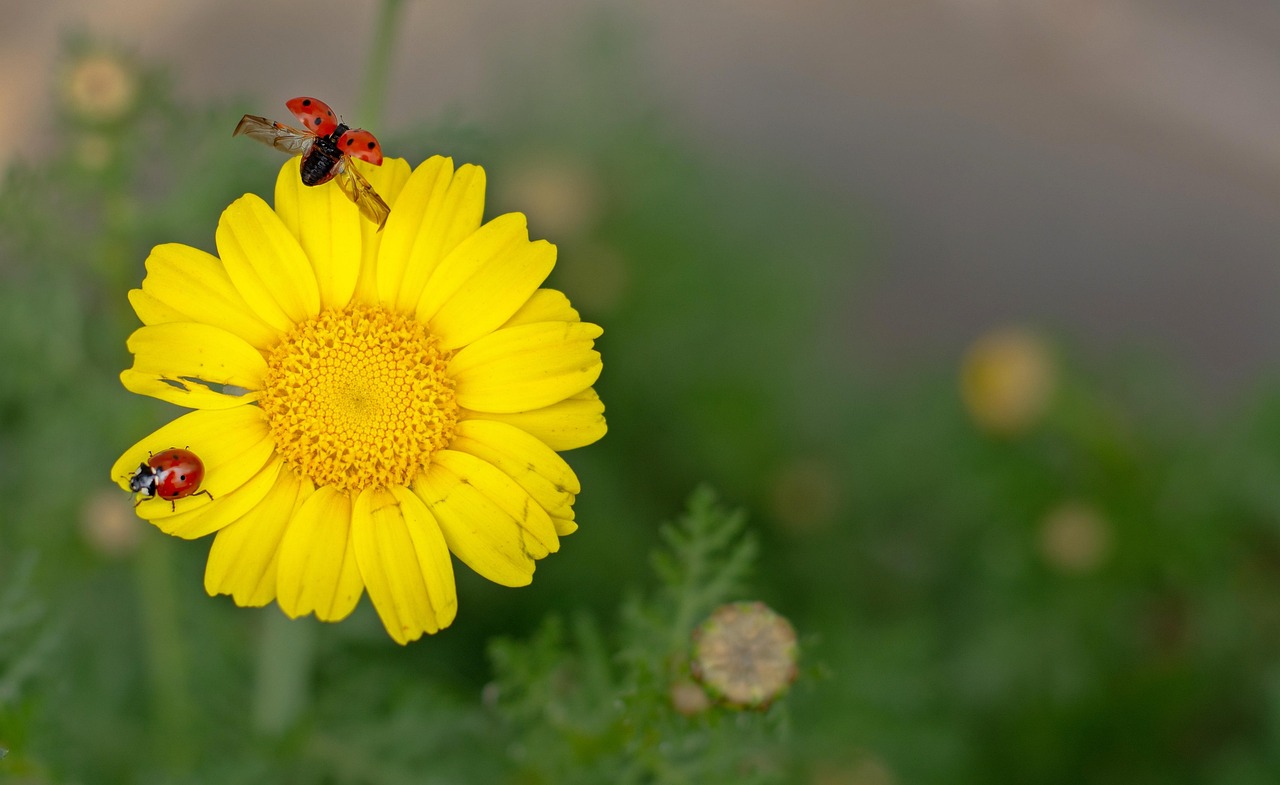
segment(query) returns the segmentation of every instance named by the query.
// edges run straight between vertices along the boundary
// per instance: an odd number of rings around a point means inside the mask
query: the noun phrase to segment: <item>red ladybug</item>
[[[364,216],[382,228],[391,210],[351,163],[350,158],[358,158],[374,165],[383,164],[380,146],[373,134],[363,129],[352,129],[340,122],[327,104],[315,98],[299,97],[286,101],[286,106],[306,128],[301,130],[257,116],[244,115],[232,135],[245,135],[263,142],[291,155],[302,155],[300,170],[302,182],[308,186],[316,186],[335,178],[340,188],[358,207]]]
[[[144,501],[158,496],[171,502],[171,506],[176,510],[175,499],[204,494],[213,500],[212,494],[206,490],[198,490],[205,472],[202,460],[189,450],[174,447],[157,454],[152,454],[146,463],[140,464],[130,477],[130,491],[143,494],[143,498],[136,503],[135,507]]]

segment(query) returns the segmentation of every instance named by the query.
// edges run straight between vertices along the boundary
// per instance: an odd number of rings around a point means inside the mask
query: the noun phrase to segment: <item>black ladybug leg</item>
[[[171,499],[171,511],[177,512],[176,511],[176,501],[175,501]]]
[[[197,492],[191,496],[206,495],[211,500],[215,499],[213,496],[207,489]]]

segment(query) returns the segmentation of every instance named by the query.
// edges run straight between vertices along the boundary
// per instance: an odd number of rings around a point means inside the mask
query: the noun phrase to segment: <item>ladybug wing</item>
[[[290,155],[301,155],[307,152],[315,141],[315,135],[257,116],[245,115],[241,120],[233,132],[233,136],[244,135],[262,142]]]
[[[372,133],[362,129],[350,129],[343,133],[338,142],[338,147],[341,152],[354,158],[358,158],[374,165],[381,166],[383,159],[382,152],[378,142]]]
[[[356,169],[349,159],[345,159],[336,179],[338,185],[351,201],[355,203],[362,214],[369,220],[377,225],[379,232],[383,228],[390,212],[390,208],[376,192],[371,185]]]
[[[332,109],[324,102],[314,98],[306,97],[297,97],[286,102],[286,106],[307,130],[319,136],[329,136],[338,128],[338,119]]]

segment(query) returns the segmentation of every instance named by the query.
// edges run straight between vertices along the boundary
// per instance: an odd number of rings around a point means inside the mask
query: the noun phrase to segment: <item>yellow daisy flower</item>
[[[284,164],[276,183],[275,208],[248,194],[226,208],[215,232],[218,257],[175,243],[153,249],[142,286],[128,296],[143,325],[127,341],[135,363],[120,375],[126,389],[193,409],[135,444],[111,468],[120,487],[149,453],[188,447],[205,462],[204,496],[142,502],[136,512],[168,534],[191,539],[216,532],[205,572],[205,589],[248,607],[276,601],[286,614],[338,621],[350,614],[365,590],[391,637],[403,644],[450,625],[458,607],[450,553],[485,578],[509,587],[530,584],[537,560],[559,549],[558,538],[576,530],[572,504],[581,486],[558,452],[590,444],[605,435],[604,407],[592,387],[603,367],[593,344],[602,329],[581,319],[562,292],[539,288],[555,263],[555,245],[529,240],[524,215],[508,213],[483,224],[484,170],[435,156],[411,172],[405,160],[387,159],[381,167],[356,164],[393,210],[382,233],[333,185],[303,187],[296,157]]]

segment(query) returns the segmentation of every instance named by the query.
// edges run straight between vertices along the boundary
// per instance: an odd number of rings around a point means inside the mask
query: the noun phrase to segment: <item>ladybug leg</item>
[[[206,489],[197,492],[191,496],[206,495],[210,500],[214,499],[213,495]]]

